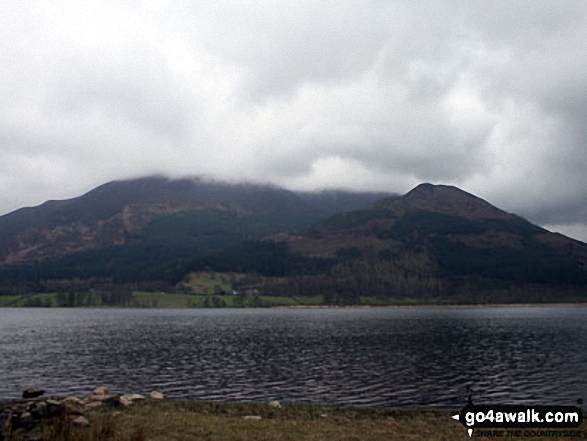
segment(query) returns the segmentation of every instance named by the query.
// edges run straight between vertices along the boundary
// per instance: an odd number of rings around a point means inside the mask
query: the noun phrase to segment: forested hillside
[[[587,290],[587,245],[541,228],[516,215],[507,213],[456,187],[422,184],[403,196],[380,197],[376,194],[328,193],[303,194],[267,187],[156,180],[122,183],[116,190],[117,200],[108,202],[102,193],[117,186],[110,184],[76,200],[51,204],[24,223],[30,227],[19,232],[4,219],[4,232],[12,230],[12,245],[4,247],[5,264],[0,267],[3,292],[105,289],[183,290],[191,274],[211,272],[240,275],[238,288],[275,296],[321,295],[325,303],[358,303],[361,297],[379,298],[442,299],[448,301],[488,302],[497,301],[553,301],[562,297],[583,298]],[[110,241],[98,241],[100,228],[110,231]],[[120,189],[130,185],[132,197],[122,198]],[[90,238],[76,232],[82,228]]]

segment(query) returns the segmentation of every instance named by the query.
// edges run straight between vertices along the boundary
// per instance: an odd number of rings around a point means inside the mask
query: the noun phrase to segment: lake
[[[147,393],[155,389],[171,397],[231,401],[262,401],[276,400],[355,406],[411,407],[432,406],[460,407],[466,400],[465,386],[473,387],[475,403],[550,404],[574,405],[578,398],[587,398],[587,306],[549,306],[539,307],[318,309],[116,309],[0,308],[0,399],[19,398],[24,388],[34,386],[46,389],[48,395],[89,395],[96,386],[104,386],[115,392]]]

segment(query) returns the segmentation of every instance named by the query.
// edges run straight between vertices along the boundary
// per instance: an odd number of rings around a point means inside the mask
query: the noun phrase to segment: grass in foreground
[[[94,441],[99,440],[140,441],[146,440],[155,441],[214,440],[220,441],[237,440],[241,441],[338,440],[344,441],[379,440],[464,440],[469,439],[463,427],[450,418],[452,411],[432,410],[383,410],[379,409],[355,410],[287,404],[281,409],[273,409],[265,404],[222,404],[187,401],[166,400],[161,402],[147,402],[137,403],[119,413],[100,411],[87,416],[91,423],[89,428],[72,428],[65,418],[51,426],[45,426],[40,433],[46,441]],[[260,416],[261,420],[245,420],[246,415]],[[531,438],[538,441],[553,438]]]

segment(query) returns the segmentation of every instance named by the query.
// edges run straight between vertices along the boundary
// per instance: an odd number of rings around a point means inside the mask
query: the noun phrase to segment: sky
[[[547,228],[587,242],[587,1],[485,0],[470,1],[362,0],[282,1],[260,0],[139,1],[131,0],[1,0],[0,9],[0,214],[49,200],[72,198],[108,181],[157,174],[173,177],[200,176],[234,182],[265,182],[296,190],[345,189],[405,192],[422,182],[454,185]]]

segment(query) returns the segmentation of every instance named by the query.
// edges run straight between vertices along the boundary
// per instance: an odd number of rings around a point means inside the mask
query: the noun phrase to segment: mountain
[[[267,185],[235,184],[207,181],[195,178],[174,180],[161,177],[148,177],[139,179],[107,183],[79,197],[67,200],[49,201],[37,207],[20,209],[0,217],[0,272],[4,280],[19,281],[48,278],[60,279],[95,277],[135,280],[145,277],[157,278],[159,266],[205,253],[211,253],[246,240],[253,240],[272,234],[296,231],[335,213],[364,208],[388,193],[356,193],[339,191],[311,192],[294,192]]]
[[[387,197],[364,209],[335,215],[317,224],[302,234],[293,234],[273,238],[287,244],[288,252],[293,256],[330,262],[327,272],[305,280],[307,290],[329,290],[333,296],[351,297],[360,295],[410,297],[467,297],[473,294],[490,301],[498,297],[506,300],[513,297],[531,300],[550,299],[562,291],[576,295],[584,295],[587,291],[587,244],[545,230],[516,215],[502,211],[483,200],[455,187],[441,185],[421,184],[405,195]]]
[[[323,295],[326,302],[357,303],[361,297],[385,298],[432,299],[449,302],[544,301],[587,297],[587,244],[548,231],[456,187],[423,183],[404,195],[335,192],[299,193],[268,186],[228,184],[191,179],[148,178],[108,183],[80,197],[65,201],[50,201],[38,207],[21,209],[0,218],[0,289],[53,289],[58,282],[70,287],[76,280],[84,290],[105,282],[119,284],[162,283],[171,288],[195,272],[210,271],[254,275],[259,290],[274,295]]]

